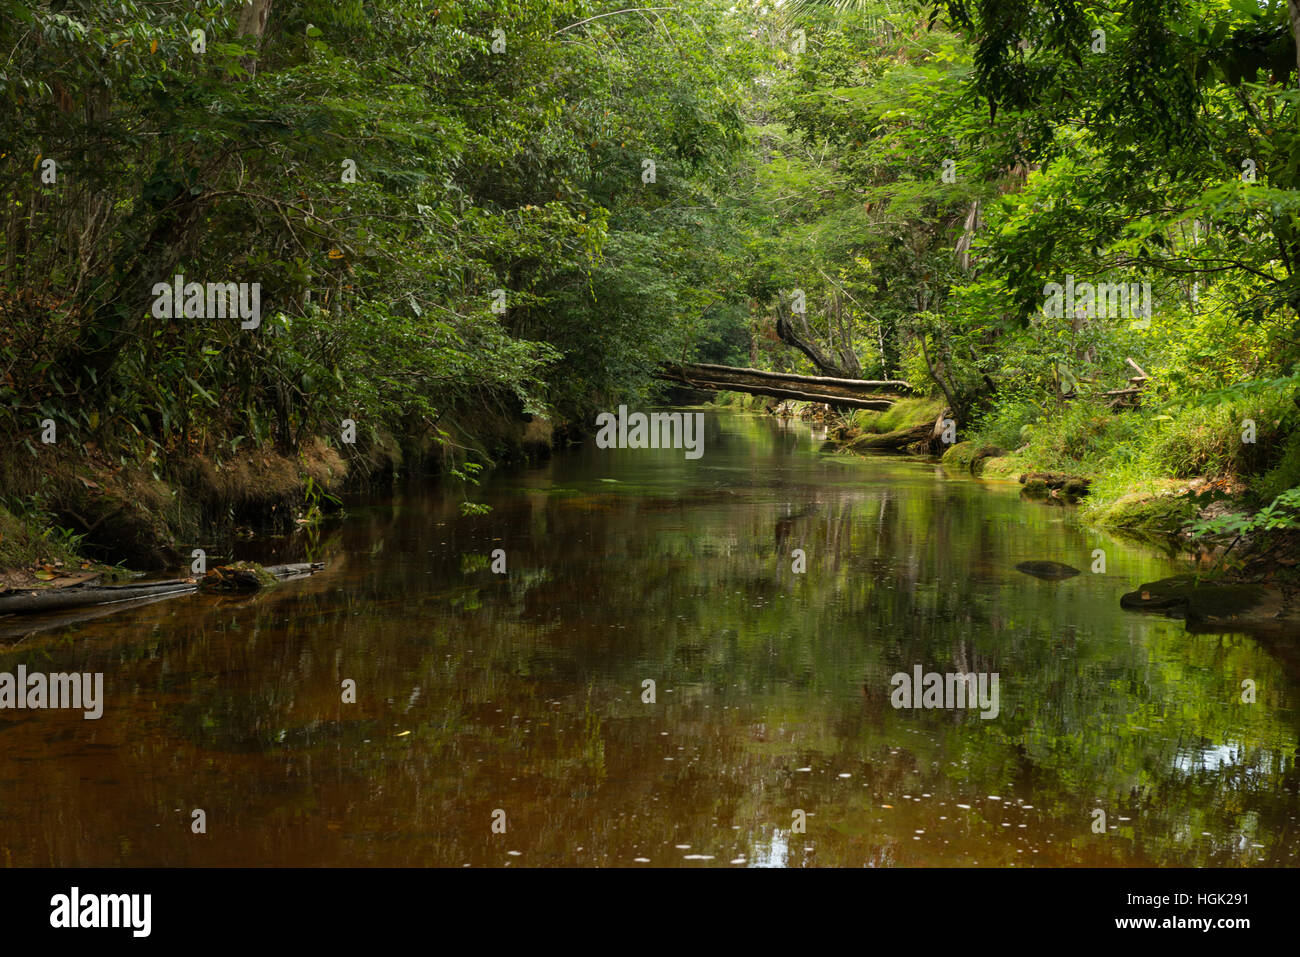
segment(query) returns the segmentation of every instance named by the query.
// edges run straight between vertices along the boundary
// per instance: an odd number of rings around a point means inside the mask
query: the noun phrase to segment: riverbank
[[[337,508],[342,493],[390,486],[402,474],[424,474],[445,478],[458,472],[469,496],[474,469],[459,470],[468,461],[484,469],[508,462],[545,459],[566,434],[541,417],[501,413],[464,416],[437,438],[412,434],[399,439],[388,429],[357,435],[353,444],[318,436],[304,441],[296,451],[285,451],[268,442],[258,448],[152,457],[141,466],[123,465],[126,457],[88,443],[80,448],[51,444],[30,452],[34,468],[23,463],[30,450],[20,447],[7,457],[0,483],[6,494],[0,505],[0,591],[62,588],[95,579],[105,584],[142,574],[187,568],[194,548],[202,548],[209,560],[232,558],[236,542],[257,534],[279,534],[314,523]]]
[[[978,437],[945,446],[939,458],[946,472],[988,482],[1017,485],[1027,504],[1077,506],[1085,525],[1153,545],[1186,563],[1188,574],[1141,584],[1125,598],[1124,607],[1137,611],[1152,611],[1185,619],[1191,627],[1210,629],[1228,626],[1290,635],[1299,630],[1292,621],[1300,605],[1300,531],[1287,526],[1285,513],[1272,523],[1253,520],[1260,498],[1246,474],[1150,477],[1129,487],[1121,486],[1097,448],[1081,442],[1073,447],[1068,461],[1045,454],[1030,441],[1012,453]],[[776,414],[820,416],[827,421],[829,438],[848,454],[867,455],[890,451],[931,454],[934,416],[946,414],[942,399],[915,399],[902,401],[886,412],[856,412],[838,417],[788,404],[769,410]],[[1262,477],[1277,483],[1284,461]]]

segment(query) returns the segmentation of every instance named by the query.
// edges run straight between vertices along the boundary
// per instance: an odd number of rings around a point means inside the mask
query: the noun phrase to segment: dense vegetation
[[[294,457],[320,438],[349,457],[436,435],[445,450],[485,446],[492,419],[541,412],[566,420],[644,386],[654,361],[692,346],[723,358],[728,278],[708,237],[731,156],[742,141],[748,47],[717,42],[738,29],[716,5],[700,4],[684,16],[650,12],[610,17],[589,3],[283,2],[176,4],[6,1],[0,19],[0,43],[11,54],[0,78],[0,185],[5,207],[0,374],[7,490],[14,508],[65,501],[72,492],[48,484],[61,453],[86,454],[101,470],[143,463],[155,479],[202,475],[256,448]],[[260,283],[261,325],[211,317],[154,318],[154,285],[181,274],[187,282]],[[345,447],[343,420],[355,423],[356,447]],[[316,451],[315,460],[335,473],[337,461]]]
[[[1248,510],[1216,519],[1225,528],[1291,524],[1300,484],[1300,120],[1296,43],[1300,14],[1287,0],[1138,0],[1106,6],[1069,0],[735,4],[705,0],[642,7],[566,0],[188,3],[0,0],[0,191],[4,204],[0,306],[0,419],[7,509],[86,533],[85,494],[124,469],[183,487],[205,478],[207,518],[254,494],[212,479],[222,465],[277,454],[294,474],[327,484],[346,460],[372,469],[406,449],[494,457],[502,423],[533,416],[581,424],[596,408],[649,394],[657,362],[677,358],[912,381],[947,407],[961,439],[1010,451],[1003,469],[1045,468],[1095,477],[1093,500],[1111,515],[1205,475]],[[261,284],[260,325],[210,317],[156,318],[154,284],[184,281]],[[1052,308],[1050,288],[1102,284],[1146,300],[1147,310],[1080,297]],[[1136,405],[1106,396],[1133,376],[1133,362],[1149,376]],[[1182,499],[1160,513],[1180,523],[1197,511]],[[343,420],[356,423],[356,445],[343,440]]]
[[[1300,479],[1297,397],[1300,163],[1294,5],[1247,0],[1100,5],[993,0],[916,5],[861,2],[839,12],[814,4],[794,4],[809,47],[775,83],[765,135],[773,156],[764,171],[773,210],[765,278],[805,289],[814,338],[826,344],[850,341],[863,370],[927,383],[949,403],[963,439],[1018,452],[999,465],[1004,474],[1035,467],[1095,476],[1092,507],[1116,522],[1142,522],[1150,513],[1175,526],[1196,512],[1193,502],[1155,496],[1183,491],[1194,476],[1262,507],[1282,497],[1258,524],[1290,525]],[[1148,309],[1115,309],[1115,301],[1050,302],[1050,283],[1149,287]],[[1123,388],[1135,373],[1129,359],[1148,375],[1138,409],[1105,393]],[[1239,531],[1246,519],[1224,515],[1218,524]]]

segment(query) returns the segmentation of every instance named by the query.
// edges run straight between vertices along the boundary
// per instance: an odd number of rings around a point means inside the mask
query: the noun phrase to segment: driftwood
[[[322,563],[301,563],[284,565],[260,566],[249,563],[218,566],[208,571],[200,584],[205,591],[254,591],[266,584],[265,578],[284,579],[304,577],[324,567]]]
[[[659,378],[703,389],[732,391],[856,408],[886,410],[894,404],[894,396],[911,393],[911,384],[898,380],[864,380],[770,372],[749,368],[738,368],[710,364],[661,364],[656,374]]]
[[[93,586],[77,585],[60,588],[26,590],[0,595],[0,614],[29,614],[52,611],[60,611],[87,606],[168,597],[197,592],[200,583],[193,579],[175,579],[165,581],[109,586]],[[324,567],[322,563],[300,563],[294,564],[267,566],[263,571],[278,579],[291,579],[305,576]]]
[[[1108,406],[1112,408],[1119,408],[1137,405],[1141,394],[1150,379],[1149,375],[1129,356],[1125,361],[1137,374],[1129,378],[1127,387],[1102,393],[1103,397],[1110,399]]]

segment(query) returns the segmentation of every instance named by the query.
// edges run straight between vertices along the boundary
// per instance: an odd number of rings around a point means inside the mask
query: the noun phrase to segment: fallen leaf
[[[51,580],[57,577],[53,572],[42,570],[35,573],[35,578],[46,581]]]

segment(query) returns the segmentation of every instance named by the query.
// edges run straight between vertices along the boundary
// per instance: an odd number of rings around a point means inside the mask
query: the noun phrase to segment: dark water
[[[450,489],[407,492],[392,501],[352,503],[347,520],[323,530],[315,549],[331,563],[322,575],[252,598],[184,597],[31,637],[0,653],[0,670],[104,672],[106,708],[98,722],[64,711],[0,711],[0,862],[15,865],[824,865],[1292,865],[1297,855],[1297,707],[1300,677],[1278,652],[1239,635],[1189,635],[1178,622],[1121,612],[1117,599],[1136,584],[1181,570],[1166,557],[1083,528],[1069,510],[1020,503],[1015,487],[947,478],[931,463],[828,455],[805,425],[709,412],[704,458],[688,462],[681,451],[580,449],[539,468],[495,476],[471,496],[494,507],[490,515],[462,517]],[[919,665],[927,671],[999,674],[999,715],[988,720],[972,709],[894,709],[890,677]],[[1024,560],[1063,561],[1084,573],[1043,582],[1014,570]],[[492,549],[505,550],[507,575],[490,570]],[[193,809],[206,812],[206,834],[192,833]],[[356,704],[341,701],[344,679],[356,681]],[[1244,679],[1257,685],[1256,703],[1241,702]],[[806,573],[792,572],[793,550],[805,551]],[[1105,550],[1107,570],[1093,574],[1094,549]],[[642,702],[645,680],[655,681],[656,703]]]

